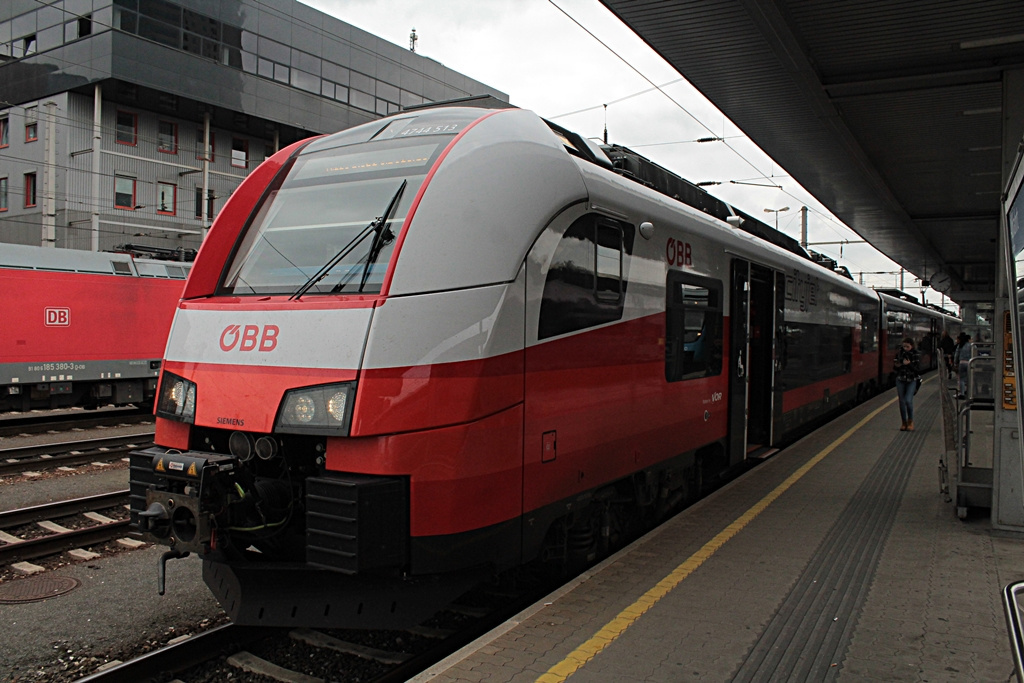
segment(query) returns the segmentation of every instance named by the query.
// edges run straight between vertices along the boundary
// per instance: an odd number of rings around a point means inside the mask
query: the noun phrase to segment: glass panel
[[[324,278],[311,287],[308,293],[379,293],[397,235],[428,168],[451,137],[444,136],[427,141],[396,140],[335,148],[299,157],[281,186],[264,202],[247,231],[223,288],[234,294],[293,294],[334,258],[339,258]],[[388,222],[375,226],[375,220],[383,216],[392,202],[396,202]]]
[[[157,212],[164,213],[174,214],[176,210],[175,202],[176,198],[176,186],[172,184],[157,182]]]
[[[121,177],[115,178],[115,193],[114,202],[116,207],[134,209],[134,187],[135,183],[134,179]]]
[[[139,24],[138,35],[158,43],[177,48],[181,48],[181,32],[179,28],[142,16],[139,19]]]
[[[158,124],[158,151],[166,153],[177,153],[177,125],[171,122],[160,121]]]
[[[135,115],[131,113],[118,111],[116,118],[116,142],[126,144],[135,144]]]

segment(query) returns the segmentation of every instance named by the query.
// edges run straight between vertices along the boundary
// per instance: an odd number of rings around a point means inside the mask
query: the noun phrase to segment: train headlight
[[[156,412],[158,416],[169,418],[188,423],[194,423],[195,416],[197,387],[195,383],[169,372],[164,372],[160,388],[160,392]]]
[[[316,434],[331,436],[346,436],[349,431],[355,387],[355,383],[349,382],[296,389],[286,392],[275,427],[275,432],[288,433]]]

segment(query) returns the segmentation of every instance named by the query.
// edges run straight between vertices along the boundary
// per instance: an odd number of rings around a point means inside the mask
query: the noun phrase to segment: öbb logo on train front
[[[275,325],[265,325],[261,327],[256,325],[229,325],[223,330],[219,340],[221,351],[228,352],[236,349],[243,352],[256,350],[260,352],[271,352],[276,348],[280,329]]]
[[[666,247],[666,255],[668,264],[678,266],[688,267],[692,266],[692,250],[691,246],[688,242],[678,241],[673,238],[669,238]]]

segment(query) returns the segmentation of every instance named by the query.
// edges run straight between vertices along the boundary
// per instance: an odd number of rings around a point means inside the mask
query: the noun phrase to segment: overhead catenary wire
[[[715,131],[665,91],[664,87],[656,84],[628,60],[607,44],[559,5],[553,0],[547,0],[550,4],[637,74],[653,87],[626,97],[630,97],[656,90],[712,135],[716,135]],[[850,230],[850,228],[812,207],[808,207],[810,211],[823,220],[825,227],[831,231],[839,237],[845,237],[839,228]],[[722,144],[758,173],[758,177],[770,181],[775,177],[764,173],[756,164],[747,158],[738,150],[723,139]],[[795,195],[780,185],[773,183],[784,195],[801,204],[806,204],[805,200]],[[579,113],[596,109],[604,105],[597,105],[559,116],[566,116],[573,113]],[[749,139],[744,136],[730,136],[734,138],[738,137]],[[678,79],[668,84],[677,82],[683,79]]]

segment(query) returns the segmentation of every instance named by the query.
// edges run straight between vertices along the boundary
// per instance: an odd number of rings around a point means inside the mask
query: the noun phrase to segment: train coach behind
[[[700,211],[640,177],[645,166],[620,149],[605,150],[522,109],[488,111],[455,107],[412,111],[286,148],[257,168],[231,197],[209,233],[172,324],[160,380],[155,447],[131,455],[132,519],[150,538],[171,547],[164,560],[197,551],[204,559],[204,579],[235,622],[266,625],[397,626],[418,621],[484,574],[539,560],[566,567],[587,563],[701,494],[711,479],[740,468],[879,386],[879,302],[875,293],[814,263],[792,245],[768,243],[751,233],[754,220],[688,186],[703,202]]]
[[[103,253],[7,244],[0,246],[0,288],[5,298],[3,332],[0,338],[0,411],[80,407],[93,408],[106,405],[153,405],[165,341],[191,263],[136,259],[125,253]]]

